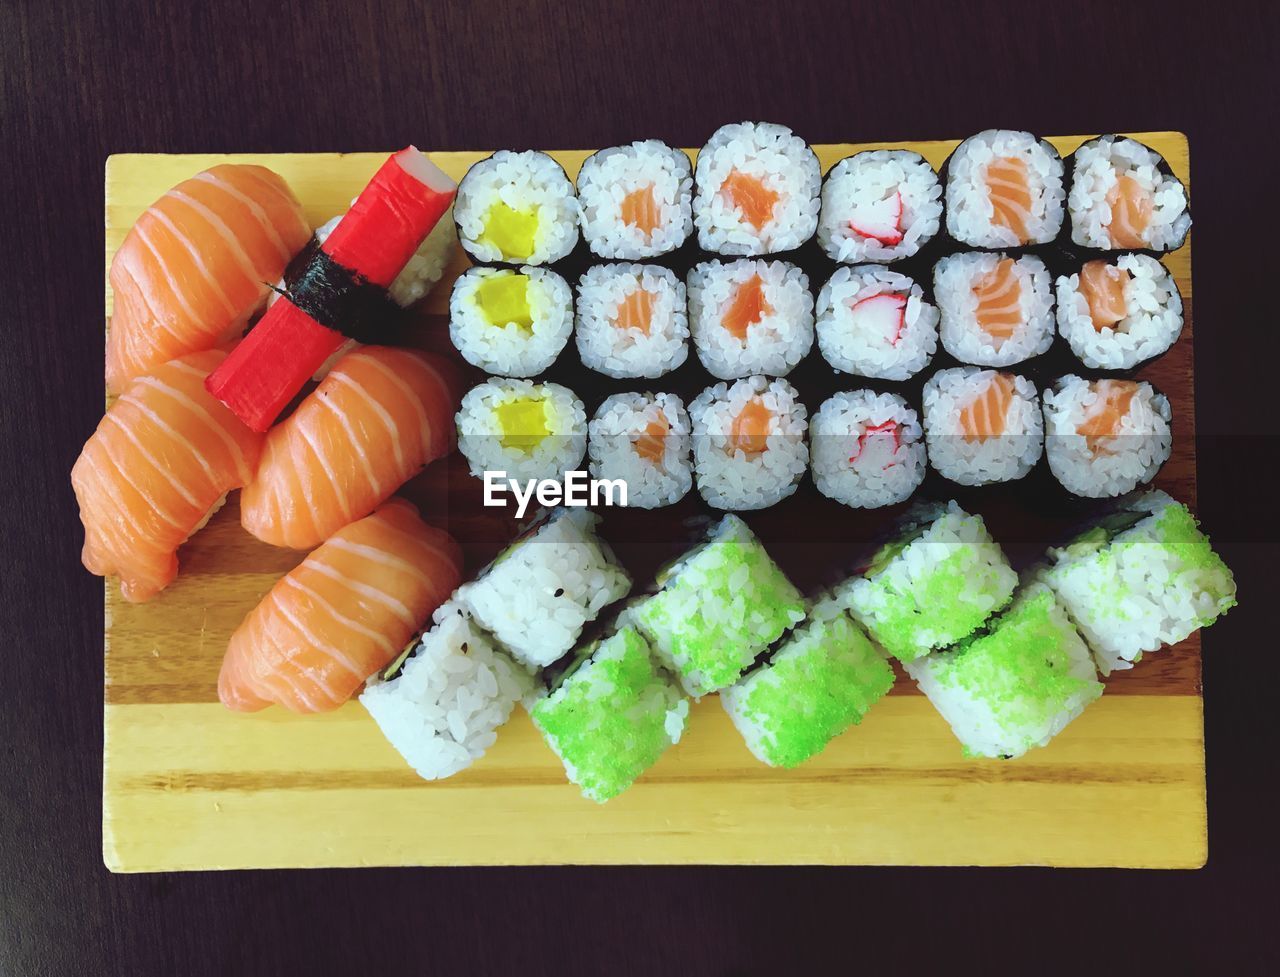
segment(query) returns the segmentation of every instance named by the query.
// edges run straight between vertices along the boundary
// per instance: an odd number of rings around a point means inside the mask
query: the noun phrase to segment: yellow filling
[[[497,248],[505,260],[526,260],[534,253],[536,232],[538,227],[538,215],[536,210],[516,210],[501,202],[496,202],[488,211],[481,241]]]
[[[531,331],[533,322],[532,312],[528,299],[528,277],[520,273],[510,272],[492,275],[483,279],[475,291],[476,302],[489,322],[496,327],[504,327],[513,324],[527,332]]]
[[[506,448],[531,453],[550,433],[545,402],[542,398],[520,397],[497,405],[495,411],[501,444]]]

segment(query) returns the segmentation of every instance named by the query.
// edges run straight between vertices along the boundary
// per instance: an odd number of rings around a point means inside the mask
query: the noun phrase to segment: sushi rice
[[[492,374],[520,378],[535,376],[551,366],[567,343],[573,322],[573,300],[568,283],[554,271],[525,265],[517,270],[474,266],[455,280],[450,302],[449,334],[454,346],[469,363]]]
[[[1183,326],[1183,303],[1176,283],[1166,267],[1159,260],[1147,255],[1126,252],[1108,264],[1102,274],[1122,283],[1123,308],[1095,322],[1084,280],[1089,266],[1072,275],[1059,277],[1056,281],[1058,330],[1082,363],[1089,368],[1104,370],[1127,370],[1168,350],[1178,338]],[[1111,321],[1114,315],[1123,315],[1117,321]]]
[[[946,163],[946,221],[951,238],[968,247],[997,249],[1047,243],[1056,238],[1062,226],[1065,197],[1062,159],[1050,144],[1026,132],[994,129],[983,131],[961,142]]]
[[[806,274],[788,262],[754,259],[743,259],[727,263],[714,261],[697,264],[688,274],[689,314],[693,338],[700,359],[709,373],[720,379],[735,379],[758,373],[785,377],[811,349],[814,335],[814,304]]]
[[[691,439],[691,421],[681,399],[672,393],[620,393],[608,397],[597,410],[589,425],[590,471],[595,479],[623,480],[627,486],[627,505],[649,509],[673,504],[685,496],[692,486]]]
[[[934,267],[934,297],[940,311],[940,337],[944,349],[961,362],[981,366],[1003,367],[1014,365],[1047,351],[1053,342],[1054,328],[1052,279],[1042,259],[1029,255],[1013,258],[1003,254],[980,252],[958,253],[941,259]]]
[[[458,447],[468,461],[471,472],[476,478],[483,478],[486,471],[505,471],[509,479],[562,479],[565,472],[577,469],[586,453],[587,421],[583,404],[570,389],[550,382],[536,384],[520,379],[491,379],[472,388],[463,399],[456,420],[459,436]]]
[[[809,461],[806,442],[807,412],[795,388],[784,380],[753,376],[732,384],[720,383],[704,390],[691,404],[696,481],[703,499],[716,509],[749,510],[769,507],[794,493]]]
[[[458,186],[454,209],[458,237],[463,247],[477,262],[538,265],[559,261],[571,252],[578,241],[578,205],[573,186],[561,166],[545,153],[534,151],[516,152],[501,150],[471,166]]]
[[[1134,139],[1105,134],[1081,145],[1071,157],[1072,173],[1068,204],[1070,213],[1072,242],[1086,247],[1102,249],[1143,248],[1161,252],[1174,250],[1183,245],[1191,224],[1186,188],[1168,169],[1161,155]],[[1131,241],[1117,240],[1117,196],[1123,189],[1135,194],[1150,211],[1142,228],[1132,227],[1137,239]]]
[[[967,367],[939,371],[925,384],[923,396],[924,424],[929,461],[944,478],[965,485],[980,485],[1023,478],[1039,460],[1043,447],[1043,421],[1035,386],[1024,377]],[[994,392],[1002,389],[1003,397]]]
[[[838,269],[823,287],[818,295],[816,330],[818,346],[825,360],[838,370],[861,376],[891,380],[908,380],[927,366],[937,349],[939,313],[937,308],[926,300],[922,288],[912,279],[877,264]]]
[[[817,229],[818,241],[832,260],[849,263],[874,262],[888,263],[914,255],[938,233],[943,212],[942,187],[932,166],[919,154],[905,150],[878,150],[861,152],[836,162],[822,184],[820,217]]]
[[[658,140],[647,140],[601,150],[587,157],[576,176],[582,234],[591,251],[601,258],[635,260],[665,255],[683,244],[692,230],[692,168],[687,154]],[[652,219],[653,227],[641,226]]]
[[[613,378],[657,378],[682,365],[688,354],[688,326],[685,286],[673,271],[659,266],[635,264],[601,264],[588,269],[579,281],[576,326],[576,342],[583,365]]]
[[[701,249],[724,255],[757,255],[777,253],[797,248],[813,237],[818,221],[821,168],[815,152],[787,127],[769,123],[742,122],[719,128],[698,153],[695,171],[694,219]],[[742,200],[734,193],[734,186],[743,186]]]
[[[810,432],[811,467],[815,485],[825,495],[853,508],[876,508],[901,502],[910,497],[924,478],[926,467],[926,451],[918,416],[901,396],[869,390],[836,393],[823,403],[811,421]]]

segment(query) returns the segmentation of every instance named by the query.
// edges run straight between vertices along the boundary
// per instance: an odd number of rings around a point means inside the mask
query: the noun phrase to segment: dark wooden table
[[[1278,550],[1274,523],[1255,523],[1253,506],[1274,503],[1274,484],[1248,472],[1275,470],[1273,383],[1276,197],[1275,6],[1079,3],[1056,6],[945,2],[855,3],[618,4],[408,0],[376,6],[357,2],[184,4],[7,0],[0,6],[3,293],[0,620],[0,974],[468,974],[845,973],[883,956],[906,969],[936,954],[946,963],[977,952],[994,971],[1004,954],[1025,953],[1023,972],[1048,960],[1150,972],[1260,971],[1275,962],[1274,639],[1268,605]],[[1210,864],[1198,873],[800,869],[517,869],[282,872],[113,877],[101,866],[101,584],[78,567],[81,537],[67,471],[102,409],[102,178],[105,155],[119,151],[298,151],[390,148],[412,141],[425,148],[600,146],[647,136],[695,146],[717,125],[744,117],[784,121],[812,142],[954,137],[996,125],[1059,133],[1171,128],[1188,132],[1192,149],[1201,515],[1240,579],[1243,604],[1204,638],[1210,827]]]

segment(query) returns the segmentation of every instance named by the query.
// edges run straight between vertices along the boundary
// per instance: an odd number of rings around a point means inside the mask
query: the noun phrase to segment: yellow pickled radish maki
[[[551,270],[529,266],[513,269],[478,267],[472,267],[455,280],[450,302],[450,338],[465,360],[490,374],[522,378],[536,375],[550,368],[566,345],[573,325],[573,293],[564,278]]]
[[[539,219],[537,210],[533,208],[517,210],[499,201],[490,207],[484,219],[484,231],[479,243],[496,248],[500,259],[506,261],[528,261],[535,251]]]
[[[459,241],[474,261],[485,263],[544,265],[563,259],[572,251],[578,240],[578,207],[573,186],[558,163],[545,153],[535,151],[515,152],[503,150],[473,165],[459,184],[454,210]]]
[[[467,459],[473,476],[484,478],[486,471],[503,471],[512,479],[563,479],[564,472],[578,469],[586,449],[587,424],[584,406],[573,392],[558,384],[494,378],[473,388],[463,399],[457,418],[460,450]]]

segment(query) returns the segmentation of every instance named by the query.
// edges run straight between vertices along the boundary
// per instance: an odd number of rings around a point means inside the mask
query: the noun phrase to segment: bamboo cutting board
[[[1046,748],[1013,762],[964,760],[946,724],[902,677],[892,694],[816,759],[792,772],[773,770],[753,760],[713,696],[694,707],[686,736],[628,793],[602,807],[582,800],[521,711],[501,732],[496,746],[473,768],[443,783],[423,783],[401,760],[357,702],[326,716],[298,718],[275,708],[250,716],[231,714],[217,702],[216,675],[229,634],[276,580],[302,556],[259,543],[240,528],[235,499],[180,552],[180,578],[151,604],[129,605],[110,581],[105,592],[104,860],[112,871],[384,865],[602,863],[941,864],[1198,867],[1206,861],[1206,800],[1198,635],[1108,680],[1108,693]],[[386,156],[365,154],[112,156],[106,166],[106,262],[139,214],[170,186],[217,162],[261,162],[286,177],[316,225],[341,212]],[[456,457],[432,466],[406,489],[428,517],[461,539],[472,573],[512,534],[510,520],[478,507],[479,488]],[[1187,300],[1187,326],[1176,347],[1141,373],[1169,396],[1175,415],[1174,454],[1156,484],[1195,505],[1190,244],[1166,259]],[[602,528],[642,587],[652,564],[642,533],[622,522],[614,539],[610,514]],[[449,281],[466,263],[458,258],[420,314],[426,345],[441,345]],[[991,509],[1018,507],[1032,489],[1016,486],[976,503],[1003,544],[1018,531]],[[1180,132],[1135,134],[1162,154],[1188,184],[1188,144]],[[456,179],[484,153],[440,153],[433,159]],[[902,143],[940,166],[955,142]],[[825,169],[841,157],[870,145],[815,146]],[[811,527],[813,548],[841,535],[841,523]],[[586,152],[554,153],[573,177]],[[840,515],[854,537],[875,515]],[[762,538],[791,530],[762,513]],[[1065,157],[1084,137],[1051,138]],[[680,525],[673,514],[669,544],[679,549]],[[1042,542],[1029,530],[1025,546]]]

